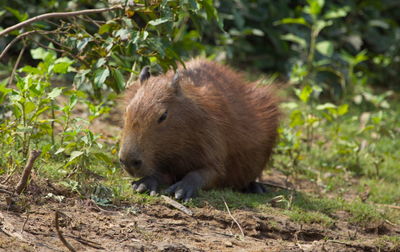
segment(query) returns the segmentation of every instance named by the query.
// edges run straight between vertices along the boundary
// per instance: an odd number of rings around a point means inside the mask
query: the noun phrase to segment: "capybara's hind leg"
[[[252,181],[254,182],[250,182],[246,187],[245,186],[242,190],[243,193],[266,193],[267,191],[264,185],[258,182]]]

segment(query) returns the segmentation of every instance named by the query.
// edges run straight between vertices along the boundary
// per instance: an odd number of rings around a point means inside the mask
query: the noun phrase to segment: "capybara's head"
[[[124,168],[130,175],[139,177],[151,175],[158,169],[162,168],[170,157],[172,153],[178,153],[185,140],[185,135],[191,127],[190,113],[193,109],[189,99],[184,97],[180,84],[180,78],[178,73],[169,72],[168,74],[154,77],[150,76],[148,67],[144,67],[140,75],[134,91],[130,96],[128,90],[126,106],[124,118],[124,125],[120,147],[119,158]]]

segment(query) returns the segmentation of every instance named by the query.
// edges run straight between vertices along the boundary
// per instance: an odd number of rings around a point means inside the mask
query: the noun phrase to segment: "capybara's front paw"
[[[175,199],[187,201],[196,195],[199,189],[199,186],[194,183],[189,183],[184,180],[182,180],[174,184],[167,189],[165,191],[166,194],[170,194],[174,195]]]
[[[245,186],[242,190],[243,193],[254,193],[259,194],[268,192],[264,185],[258,182],[252,181],[254,182],[250,182],[246,187]]]
[[[155,177],[151,176],[146,176],[148,177],[144,177],[136,181],[132,182],[132,186],[133,190],[140,193],[145,192],[149,192],[150,195],[153,196],[157,194],[157,191],[159,184],[158,180]]]

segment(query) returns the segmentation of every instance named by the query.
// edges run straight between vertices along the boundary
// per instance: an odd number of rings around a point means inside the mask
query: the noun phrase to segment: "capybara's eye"
[[[164,121],[167,117],[168,113],[168,111],[165,111],[160,117],[158,120],[158,123],[160,123]]]

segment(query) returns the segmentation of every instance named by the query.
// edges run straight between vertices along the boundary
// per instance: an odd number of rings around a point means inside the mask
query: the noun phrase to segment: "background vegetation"
[[[368,0],[334,1],[314,0],[300,1],[246,0],[223,1],[201,0],[155,0],[151,1],[122,1],[123,7],[95,14],[42,20],[16,30],[0,37],[2,55],[0,69],[0,174],[7,175],[19,174],[31,149],[39,149],[43,152],[37,163],[37,173],[59,182],[85,197],[90,197],[99,204],[109,204],[132,196],[129,187],[129,181],[120,170],[117,162],[118,136],[109,137],[92,132],[88,126],[100,117],[108,118],[116,106],[115,98],[138,73],[144,65],[151,65],[154,72],[162,72],[176,67],[179,62],[198,55],[227,63],[241,69],[246,69],[249,79],[259,79],[266,85],[276,80],[288,82],[283,91],[287,98],[281,107],[287,116],[280,129],[280,141],[271,166],[286,176],[287,181],[299,186],[304,179],[318,185],[321,193],[331,194],[337,201],[335,205],[313,198],[307,200],[299,196],[293,202],[288,194],[280,195],[283,208],[296,209],[292,218],[300,218],[302,211],[320,211],[314,220],[328,221],[329,212],[339,209],[349,210],[357,221],[367,221],[378,216],[388,216],[365,206],[363,202],[398,205],[400,201],[399,183],[400,179],[400,144],[398,140],[400,135],[399,95],[400,47],[399,2],[395,0],[372,1]],[[112,5],[106,2],[86,0],[63,1],[41,0],[27,2],[18,0],[3,3],[0,13],[0,25],[3,29],[43,13],[108,7]],[[349,198],[355,205],[349,205],[340,200]],[[86,117],[78,116],[83,110]],[[93,180],[100,176],[104,181]]]

